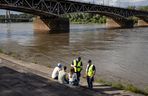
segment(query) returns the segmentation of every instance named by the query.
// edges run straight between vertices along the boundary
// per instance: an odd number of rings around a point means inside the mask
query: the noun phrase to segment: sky
[[[83,1],[86,2],[93,2],[99,4],[103,4],[113,6],[118,6],[122,7],[133,6],[133,5],[138,6],[143,6],[148,5],[148,0],[82,0],[83,3]],[[80,0],[76,0],[74,1],[78,1]]]
[[[122,7],[135,6],[146,6],[147,5],[148,7],[148,0],[81,0],[81,2],[87,2],[99,4],[103,5],[101,4],[112,6]],[[5,10],[0,10],[0,14],[5,14]],[[80,0],[69,0],[72,1],[76,1],[80,2]],[[15,12],[10,12],[15,14],[17,13]]]

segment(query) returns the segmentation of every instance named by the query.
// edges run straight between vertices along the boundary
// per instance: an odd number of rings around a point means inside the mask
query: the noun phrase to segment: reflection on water
[[[101,26],[96,24],[92,25],[71,25],[71,33],[50,34],[46,32],[41,32],[33,31],[32,24],[26,23],[20,23],[18,24],[0,24],[0,47],[6,51],[10,51],[16,53],[18,57],[26,61],[33,62],[38,62],[38,63],[46,66],[50,64],[52,67],[59,62],[63,63],[65,65],[70,65],[72,60],[78,56],[80,56],[83,58],[84,68],[85,69],[88,59],[92,59],[94,64],[96,65],[97,71],[97,76],[100,76],[105,79],[110,80],[120,81],[133,83],[142,88],[148,86],[148,69],[147,71],[148,65],[148,58],[147,60],[148,52],[148,35],[147,28],[120,29],[111,29],[113,30],[106,29],[102,24]]]

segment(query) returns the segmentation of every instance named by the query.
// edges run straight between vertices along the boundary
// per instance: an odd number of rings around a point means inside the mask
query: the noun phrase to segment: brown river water
[[[33,30],[33,23],[13,23],[9,24],[0,24],[0,48],[4,50],[5,52],[25,61],[32,62],[52,67],[56,66],[56,64],[60,62],[64,65],[70,66],[73,59],[81,55],[84,67],[83,73],[84,72],[88,60],[91,59],[94,65],[96,66],[97,72],[96,76],[107,80],[114,81],[119,81],[128,83],[133,84],[141,88],[145,88],[148,87],[148,27],[143,28],[121,29],[107,29],[104,25],[92,24],[71,24],[70,33],[50,34],[46,32],[38,32]]]

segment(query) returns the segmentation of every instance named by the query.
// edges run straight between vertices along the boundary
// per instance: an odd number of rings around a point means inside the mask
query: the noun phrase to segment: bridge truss
[[[133,10],[121,8],[108,6],[92,4],[88,3],[84,3],[71,1],[65,0],[0,0],[0,8],[3,9],[7,9],[16,11],[25,12],[37,15],[46,16],[61,16],[63,14],[75,13],[82,12],[93,13],[97,14],[101,14],[115,19],[127,19],[128,17],[135,16],[139,16],[144,17],[148,16],[148,12],[141,11],[137,10]]]

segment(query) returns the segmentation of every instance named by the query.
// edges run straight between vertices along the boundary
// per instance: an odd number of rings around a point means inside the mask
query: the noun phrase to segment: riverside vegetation
[[[74,14],[70,14],[64,15],[64,17],[69,18],[70,22],[78,24],[84,24],[93,23],[97,23],[101,24],[106,23],[106,17],[104,16],[99,15],[99,14],[85,13],[72,13]]]
[[[136,93],[143,94],[144,95],[148,95],[148,88],[145,88],[145,90],[142,90],[138,88],[131,84],[125,84],[124,82],[124,84],[120,82],[112,82],[106,81],[100,78],[96,78],[96,80],[95,81],[99,83],[101,83],[105,85],[110,86],[114,88],[119,89],[130,91]],[[5,52],[4,50],[0,49],[0,53],[8,55],[20,60],[22,59],[18,57],[20,57],[20,56],[14,53],[10,52]],[[33,62],[31,62],[37,64],[37,62],[35,61]],[[50,64],[49,66],[46,66],[50,68]]]
[[[98,78],[97,77],[96,82],[98,82],[108,86],[113,86],[111,87],[115,88],[128,91],[140,94],[142,94],[147,96],[148,94],[148,88],[146,88],[143,90],[140,89],[136,87],[132,84],[128,84],[124,83],[124,84],[120,82],[111,82]]]
[[[107,17],[97,14],[89,13],[74,13],[72,14],[67,14],[62,16],[68,18],[69,18],[70,22],[78,24],[82,24],[95,23],[102,24],[106,23],[106,21]],[[143,6],[137,7],[133,6],[129,6],[128,9],[134,9],[139,10],[148,11],[148,6]],[[138,22],[138,18],[136,17],[129,17],[129,19],[133,19],[135,24],[136,23]]]

